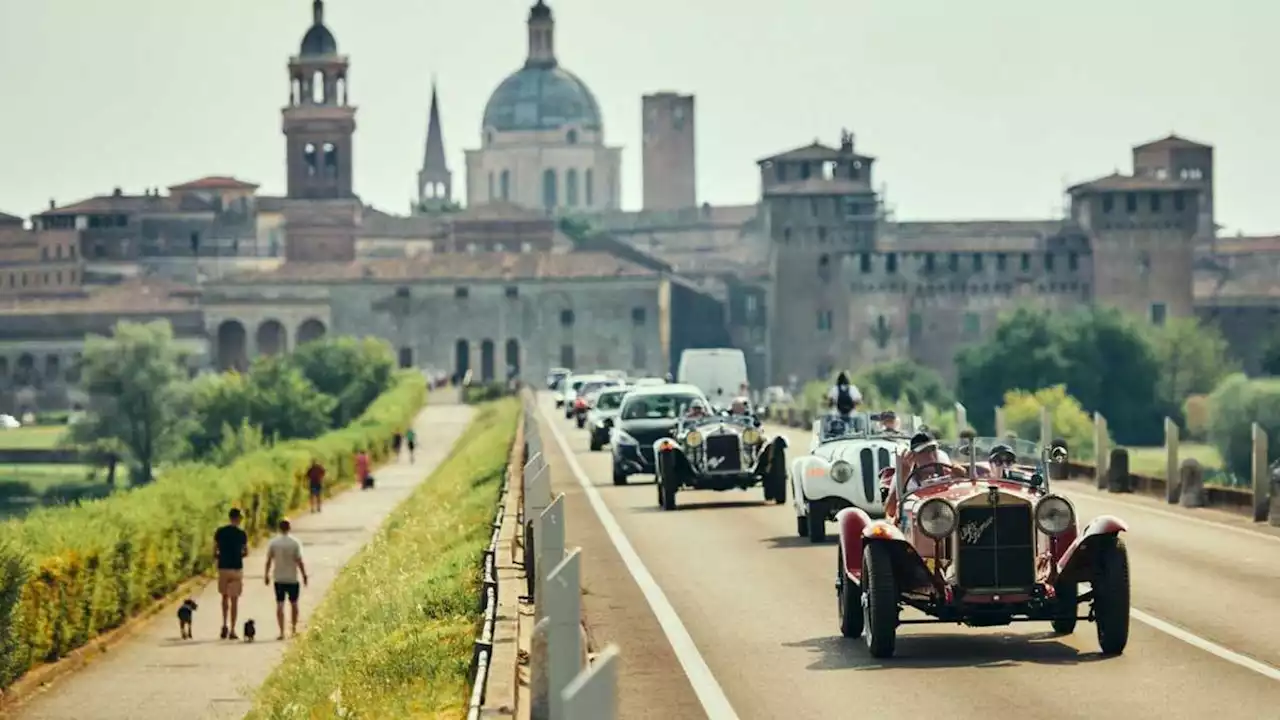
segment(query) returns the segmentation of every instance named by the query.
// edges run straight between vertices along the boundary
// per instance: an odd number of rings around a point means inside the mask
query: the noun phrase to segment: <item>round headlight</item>
[[[700,432],[693,430],[686,435],[685,440],[686,445],[691,446],[696,446],[702,444],[702,436]]]
[[[1042,499],[1037,505],[1035,515],[1036,524],[1042,532],[1051,535],[1058,535],[1069,529],[1074,524],[1074,512],[1070,503],[1060,496],[1049,496]]]
[[[757,430],[751,428],[745,429],[742,434],[742,438],[745,444],[754,445],[761,441],[761,435]]]
[[[854,469],[852,465],[847,462],[841,460],[836,462],[831,466],[830,471],[831,478],[838,483],[843,483],[848,481],[854,476]]]
[[[917,512],[917,523],[923,533],[927,536],[934,539],[941,539],[951,534],[955,529],[957,517],[954,507],[944,499],[933,499],[921,504]]]

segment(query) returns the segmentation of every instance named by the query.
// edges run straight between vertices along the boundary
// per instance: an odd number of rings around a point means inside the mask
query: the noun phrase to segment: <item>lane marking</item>
[[[1171,637],[1226,661],[1275,681],[1280,681],[1280,669],[1241,653],[1236,652],[1144,611],[1130,607],[1131,618]],[[1071,493],[1077,496],[1084,495],[1086,501],[1093,500],[1103,504],[1111,502],[1180,521],[1187,521],[1214,529],[1223,529],[1254,538],[1262,538],[1280,542],[1280,537],[1205,519],[1192,517],[1119,499],[1083,492]]]
[[[539,396],[535,396],[542,416],[552,433],[561,452],[627,569],[637,584],[657,619],[708,717],[714,720],[739,720],[724,691],[715,678],[674,608],[641,559],[596,488],[589,480],[561,431]]]
[[[1232,650],[1194,634],[1180,627],[1140,610],[1131,608],[1130,617],[1154,629],[1226,661],[1261,675],[1275,681],[1280,681],[1280,670],[1270,665]]]

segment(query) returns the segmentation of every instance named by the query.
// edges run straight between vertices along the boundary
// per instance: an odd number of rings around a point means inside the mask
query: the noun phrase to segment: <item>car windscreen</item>
[[[617,386],[619,383],[612,381],[590,381],[585,383],[578,388],[578,395],[585,397],[606,388]]]
[[[603,410],[616,410],[620,407],[627,392],[619,391],[613,392],[604,392],[599,395],[596,402],[596,408]]]
[[[690,405],[696,401],[703,401],[700,396],[690,393],[672,393],[668,394],[648,394],[628,398],[621,412],[622,420],[635,419],[673,419],[684,415]]]

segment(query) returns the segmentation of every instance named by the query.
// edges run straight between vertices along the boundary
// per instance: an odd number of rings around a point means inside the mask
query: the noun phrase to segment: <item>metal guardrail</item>
[[[583,643],[581,600],[580,547],[565,551],[565,499],[563,494],[551,497],[549,468],[543,455],[543,445],[537,422],[538,413],[532,393],[524,396],[525,422],[525,463],[522,478],[522,502],[517,514],[523,538],[525,572],[528,579],[528,595],[533,600],[535,625],[530,656],[532,708],[532,720],[617,720],[617,685],[620,657],[618,648],[611,644],[592,660],[587,657]]]
[[[468,675],[472,688],[468,710],[468,720],[478,720],[486,697],[486,691],[494,646],[494,636],[498,612],[498,591],[497,548],[505,515],[505,503],[510,487],[510,473],[505,471],[492,526],[491,539],[483,554],[483,577],[478,600],[480,611],[483,617],[480,634],[473,644],[473,654]]]

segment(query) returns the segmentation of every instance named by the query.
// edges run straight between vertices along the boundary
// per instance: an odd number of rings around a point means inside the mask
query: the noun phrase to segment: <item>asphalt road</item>
[[[1039,623],[978,630],[951,625],[902,626],[897,657],[886,662],[871,659],[862,644],[839,636],[835,597],[836,547],[796,537],[791,506],[764,505],[760,491],[680,492],[677,512],[659,511],[651,478],[639,476],[627,487],[612,486],[608,452],[588,452],[586,434],[555,413],[545,394],[541,400],[555,432],[543,434],[549,445],[561,434],[576,463],[637,555],[692,643],[680,651],[681,635],[654,605],[653,593],[630,592],[626,612],[646,617],[613,626],[595,642],[617,641],[623,652],[622,696],[633,676],[647,683],[673,670],[670,654],[651,667],[652,652],[628,655],[627,648],[653,646],[658,632],[676,649],[688,683],[703,698],[723,697],[733,710],[710,713],[713,718],[945,717],[949,720],[1029,717],[1095,720],[1100,717],[1249,719],[1280,718],[1280,542],[1280,535],[1251,528],[1208,511],[1185,511],[1137,498],[1112,499],[1076,482],[1059,483],[1056,488],[1073,498],[1083,521],[1106,512],[1128,520],[1135,616],[1127,653],[1114,659],[1099,656],[1094,626],[1082,620],[1073,636],[1057,637]],[[786,435],[797,453],[808,446],[805,432],[775,427],[769,431]],[[693,718],[705,716],[686,700],[665,717]],[[661,710],[660,696],[650,695],[649,716]],[[597,533],[593,542],[609,542],[608,533]],[[643,613],[633,604],[646,601],[651,609]],[[705,662],[707,673],[699,673],[695,657]],[[687,696],[684,676],[677,694]],[[616,550],[587,546],[585,552]],[[623,719],[641,715],[624,709]]]

